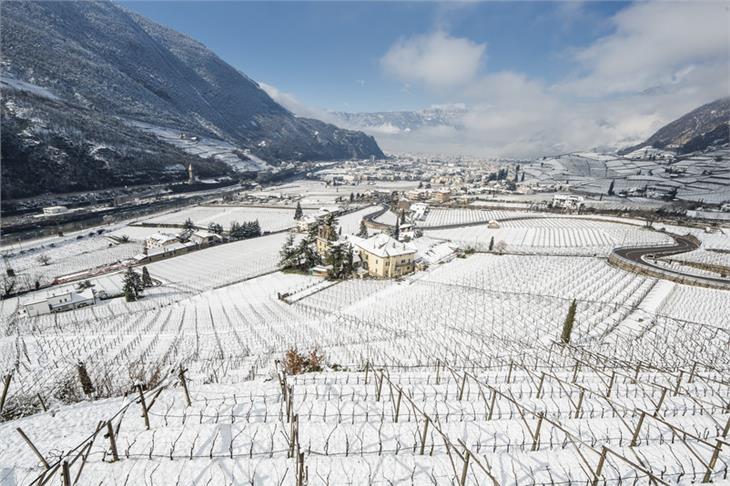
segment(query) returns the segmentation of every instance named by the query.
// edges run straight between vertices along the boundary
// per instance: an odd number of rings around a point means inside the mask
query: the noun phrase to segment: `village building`
[[[584,202],[584,198],[580,196],[571,195],[567,194],[556,194],[553,196],[552,203],[553,207],[557,208],[570,209],[577,209],[583,206]]]
[[[179,242],[177,236],[167,233],[154,233],[148,237],[145,241],[145,245],[147,249],[158,248],[163,248],[174,244]]]
[[[317,253],[323,258],[327,258],[331,244],[339,238],[334,227],[327,224],[323,223],[318,226],[316,241],[316,245]]]
[[[222,240],[221,236],[215,233],[210,232],[205,230],[196,230],[191,236],[189,240],[202,247],[207,247],[221,242]]]
[[[355,252],[361,260],[363,269],[371,276],[382,278],[395,278],[411,273],[415,270],[416,249],[410,244],[402,243],[387,235],[381,233],[366,239],[353,236],[348,237],[354,247]]]
[[[31,317],[74,309],[95,304],[96,300],[95,295],[92,289],[86,289],[82,291],[71,290],[54,295],[49,295],[44,298],[24,304],[24,309],[27,315]]]
[[[439,190],[435,192],[434,197],[435,200],[440,203],[444,203],[448,202],[451,198],[451,191],[448,189],[439,189]]]
[[[68,212],[68,208],[65,206],[51,206],[47,207],[43,207],[43,213],[45,216],[49,216],[61,214]]]

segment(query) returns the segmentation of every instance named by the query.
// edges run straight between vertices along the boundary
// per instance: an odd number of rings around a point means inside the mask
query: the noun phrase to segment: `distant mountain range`
[[[711,146],[719,146],[730,143],[730,96],[706,104],[684,115],[661,128],[644,142],[635,146],[622,150],[621,153],[628,153],[642,147],[650,146],[661,149],[670,149],[682,154],[692,152],[704,150]]]
[[[390,133],[407,132],[426,127],[446,126],[457,127],[461,126],[461,118],[468,112],[463,105],[445,105],[414,111],[402,111],[358,113],[335,112],[331,113],[345,126],[362,130],[366,130],[372,133]]]
[[[274,166],[283,161],[325,160],[384,156],[373,137],[312,119],[297,117],[271,99],[258,84],[229,65],[200,43],[109,2],[1,2],[0,21],[3,54],[0,76],[2,92],[2,199],[25,197],[48,192],[68,192],[128,184],[173,180],[182,176],[183,166],[191,161],[201,177],[229,174],[238,169],[261,169],[262,160]],[[223,152],[197,150],[189,141],[200,139]]]

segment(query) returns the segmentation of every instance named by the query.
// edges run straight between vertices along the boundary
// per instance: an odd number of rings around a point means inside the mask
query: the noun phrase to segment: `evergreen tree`
[[[221,235],[224,231],[222,226],[219,224],[214,222],[210,222],[208,226],[208,231],[215,234]]]
[[[396,220],[396,222],[393,233],[393,238],[397,240],[399,239],[400,233],[400,225],[399,220]]]
[[[524,182],[525,180],[525,173],[523,170],[521,177],[521,182]]]
[[[123,286],[123,291],[125,299],[128,302],[136,301],[138,298],[138,294],[135,276],[136,274],[130,266],[125,273],[124,277]]]
[[[195,226],[191,218],[187,218],[184,223],[183,228],[189,230],[194,230],[195,228]]]
[[[350,193],[349,199],[351,204],[354,200],[354,193]]]
[[[298,262],[297,255],[297,249],[294,244],[294,234],[289,233],[279,253],[280,257],[279,266],[282,268],[292,268],[296,266]]]
[[[494,246],[494,237],[492,236],[489,243],[489,251],[491,252],[493,250]]]
[[[295,210],[294,219],[296,220],[300,220],[303,216],[303,210],[302,210],[300,202],[297,202],[297,204]]]
[[[368,236],[368,231],[364,218],[360,223],[360,227],[358,232],[357,235],[358,236],[362,238],[367,238]]]
[[[615,180],[612,180],[609,186],[607,193],[609,195],[614,195],[614,188]]]
[[[150,276],[146,266],[142,266],[142,281],[143,287],[152,287],[154,283]]]
[[[569,307],[567,315],[564,322],[561,337],[561,341],[566,344],[570,343],[571,335],[575,319],[577,304],[575,298],[571,303]]]
[[[400,224],[405,224],[406,222],[406,218],[405,211],[403,210],[401,210],[400,217]]]
[[[256,237],[261,236],[262,233],[259,221],[256,219],[252,224],[251,226],[252,230],[252,237]]]

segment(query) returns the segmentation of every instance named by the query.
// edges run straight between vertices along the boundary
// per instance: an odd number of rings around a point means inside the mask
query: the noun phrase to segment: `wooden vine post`
[[[139,395],[139,398],[142,409],[142,414],[144,418],[146,429],[148,430],[150,429],[150,425],[147,406],[146,405],[143,389],[141,384],[138,384],[137,387]]]
[[[186,400],[187,406],[190,407],[191,405],[191,399],[189,393],[188,387],[187,386],[185,374],[187,370],[181,366],[178,373],[178,377],[183,388]]]
[[[0,413],[3,411],[9,388],[12,377],[12,373],[7,373],[3,378],[3,386],[2,393],[0,396]]]
[[[115,462],[119,460],[118,452],[117,448],[115,435],[113,425],[112,427],[111,421],[107,421],[106,425],[107,429],[107,434],[104,436],[109,439],[110,443],[110,447],[112,455],[112,462]]]
[[[16,430],[21,436],[31,449],[44,465],[47,470],[50,466],[47,461],[32,442],[29,438],[22,430],[20,427],[17,427]]]

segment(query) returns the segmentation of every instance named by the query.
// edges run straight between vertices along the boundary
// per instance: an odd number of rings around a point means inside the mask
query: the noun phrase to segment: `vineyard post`
[[[46,411],[47,413],[47,407],[40,393],[37,393],[37,397],[45,413]]]
[[[572,383],[575,384],[577,381],[578,374],[579,370],[580,364],[577,360],[575,363],[573,375],[572,379]]]
[[[3,411],[7,395],[10,383],[12,377],[12,373],[7,373],[3,378],[3,386],[2,395],[0,395],[0,412]]]
[[[639,361],[636,366],[634,380],[635,382],[638,381],[638,377],[641,369],[642,364],[641,361]]]
[[[288,457],[292,458],[296,456],[296,451],[298,450],[299,438],[299,433],[298,414],[293,416],[290,425],[289,453]]]
[[[727,437],[727,436],[730,431],[730,417],[729,417],[723,430],[722,436],[723,438]]]
[[[369,362],[366,362],[365,369],[365,385],[369,384],[368,383],[369,371]]]
[[[380,377],[377,384],[376,393],[376,401],[380,401],[381,395],[382,386],[384,378],[384,372],[381,368],[380,373]]]
[[[111,423],[111,421],[107,421],[107,432],[106,437],[108,437],[110,442],[110,446],[112,455],[112,462],[115,462],[119,460],[118,452],[116,444],[115,434],[114,433],[114,429]]]
[[[140,402],[142,409],[142,414],[144,418],[146,429],[148,430],[150,429],[150,425],[148,413],[145,399],[143,390],[141,384],[138,384],[137,387],[139,395]]]
[[[63,486],[71,486],[70,473],[69,465],[68,461],[64,460],[62,464],[62,480]]]
[[[614,371],[612,371],[611,377],[609,382],[608,387],[606,394],[606,397],[610,397],[614,383],[616,374],[614,369]]]
[[[688,383],[693,383],[697,365],[697,362],[695,361],[692,366],[688,380]]]
[[[667,393],[667,389],[666,387],[662,387],[662,392],[657,406],[655,411],[653,415],[655,416],[655,417],[659,415],[659,414]]]
[[[635,447],[637,444],[638,437],[645,417],[645,413],[646,412],[642,411],[638,422],[633,434],[632,439],[630,445],[631,447]]]
[[[718,459],[720,451],[722,447],[722,442],[718,439],[714,448],[713,453],[709,462],[707,466],[707,469],[702,482],[705,483],[710,482],[712,474]]]
[[[458,400],[461,401],[463,396],[464,389],[466,385],[467,374],[465,371],[462,380],[461,385],[459,389]]]
[[[401,402],[402,394],[402,389],[399,387],[398,391],[398,395],[395,407],[395,415],[394,422],[396,423],[398,422],[400,406]]]
[[[292,405],[292,400],[293,390],[292,386],[288,386],[288,390],[286,394],[286,404],[287,422],[290,422],[292,419],[292,412],[293,414]]]
[[[674,391],[674,395],[677,396],[679,394],[681,382],[683,377],[684,371],[680,369],[679,373],[675,387]]]
[[[599,481],[606,458],[607,452],[607,446],[602,446],[600,457],[594,474],[594,480],[592,483],[593,486],[598,486]]]
[[[50,466],[46,460],[36,447],[28,437],[22,430],[20,427],[17,427],[16,430],[36,455],[42,462],[46,469],[50,469]]]
[[[296,486],[304,486],[305,482],[304,465],[304,453],[299,452],[297,459],[296,478]]]
[[[576,407],[575,416],[576,419],[579,418],[584,397],[585,389],[581,387]]]
[[[429,416],[424,414],[425,420],[423,431],[421,438],[420,455],[424,454],[426,438],[427,436],[428,427],[430,419]]]
[[[440,372],[441,364],[440,359],[437,358],[437,362],[436,379],[436,385],[439,385],[440,383]]]
[[[539,399],[541,396],[542,389],[545,377],[545,372],[542,372],[539,382],[536,394],[536,398]]]
[[[535,432],[533,438],[533,442],[532,451],[536,451],[538,449],[539,443],[540,432],[544,416],[544,412],[540,412],[538,415],[537,423]]]
[[[492,389],[491,390],[491,399],[489,407],[489,413],[488,411],[487,421],[492,420],[493,413],[497,396],[496,390]]]
[[[179,370],[178,377],[182,385],[188,407],[192,406],[191,405],[191,399],[189,393],[188,387],[187,386],[185,374],[187,370],[188,369],[185,369],[181,366]]]
[[[509,367],[506,383],[509,384],[511,380],[512,373],[513,367],[513,362],[511,361],[510,360]]]
[[[465,452],[464,458],[464,462],[461,476],[459,484],[461,486],[465,486],[467,477],[470,458],[470,451],[467,449]]]

